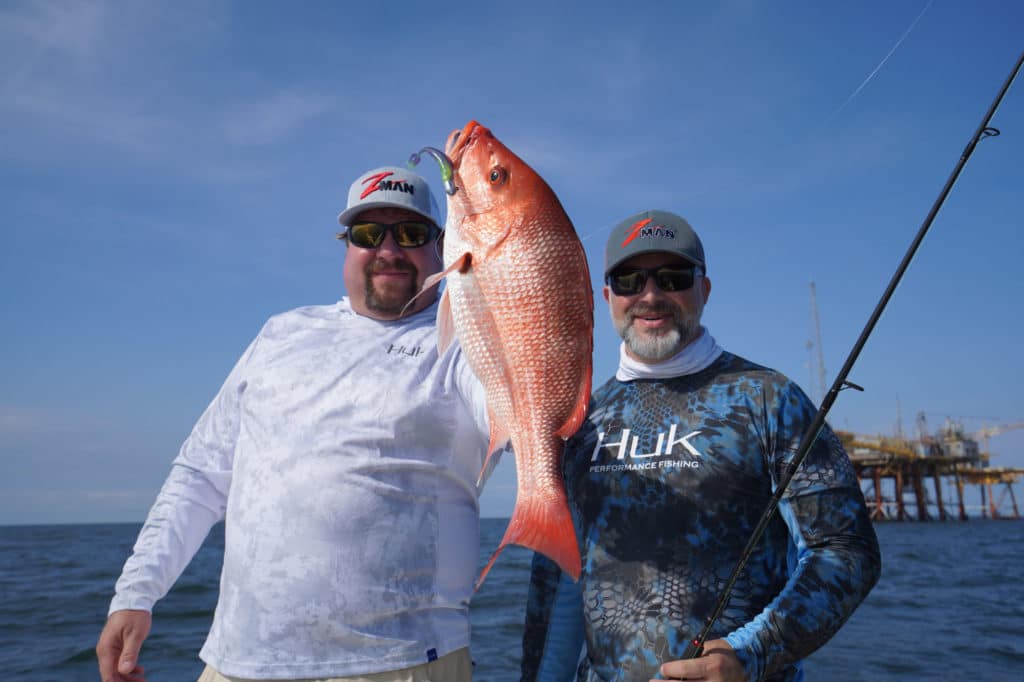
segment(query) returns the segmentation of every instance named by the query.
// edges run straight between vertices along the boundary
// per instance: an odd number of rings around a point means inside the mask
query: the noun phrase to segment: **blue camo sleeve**
[[[841,627],[879,579],[881,564],[879,547],[854,470],[838,438],[827,425],[823,427],[801,467],[796,472],[776,511],[787,526],[792,544],[788,559],[790,574],[783,590],[754,620],[725,637],[745,667],[748,679],[761,680],[786,665],[804,659],[828,641]],[[768,425],[768,450],[774,490],[782,473],[789,467],[804,432],[817,411],[796,385],[790,384],[777,403],[777,423]]]
[[[581,588],[579,584],[561,572],[555,563],[538,552],[533,557],[524,632],[521,671],[521,682],[570,682],[575,679],[576,670],[584,642],[584,631]]]

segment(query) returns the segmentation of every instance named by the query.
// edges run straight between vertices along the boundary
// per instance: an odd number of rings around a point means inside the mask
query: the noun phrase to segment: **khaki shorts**
[[[251,680],[247,678],[230,677],[222,675],[208,665],[197,682],[472,682],[472,663],[468,648],[463,648],[445,655],[432,662],[398,670],[360,676],[348,677],[315,678],[300,680]]]

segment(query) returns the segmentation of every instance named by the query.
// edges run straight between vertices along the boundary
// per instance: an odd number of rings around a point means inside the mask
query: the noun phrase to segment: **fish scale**
[[[500,551],[509,544],[518,544],[548,555],[568,574],[578,579],[580,568],[579,551],[560,470],[565,438],[575,433],[586,411],[591,379],[593,300],[585,254],[573,227],[556,196],[540,177],[480,124],[471,121],[449,147],[456,193],[449,196],[444,251],[445,270],[436,277],[448,280],[437,317],[442,347],[457,337],[469,363],[485,388],[491,423],[491,452],[510,439],[515,456],[518,481],[516,503],[505,536],[478,580],[478,588]]]

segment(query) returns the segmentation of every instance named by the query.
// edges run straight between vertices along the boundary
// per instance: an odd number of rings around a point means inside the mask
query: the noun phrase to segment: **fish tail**
[[[475,590],[479,589],[498,556],[507,545],[515,544],[537,551],[555,561],[563,572],[578,580],[581,570],[581,562],[575,530],[565,495],[559,490],[556,495],[530,501],[527,505],[520,505],[518,499],[513,511],[511,519],[501,542],[482,571],[475,585]]]

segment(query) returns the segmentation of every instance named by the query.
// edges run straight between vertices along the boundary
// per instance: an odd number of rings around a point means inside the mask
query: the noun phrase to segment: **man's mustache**
[[[637,317],[666,314],[670,315],[677,319],[679,311],[677,307],[666,302],[650,303],[646,303],[638,302],[626,311],[626,317],[630,323]]]
[[[404,260],[389,260],[381,258],[376,258],[364,267],[364,271],[367,276],[386,271],[396,271],[416,273],[417,269],[412,263]]]

